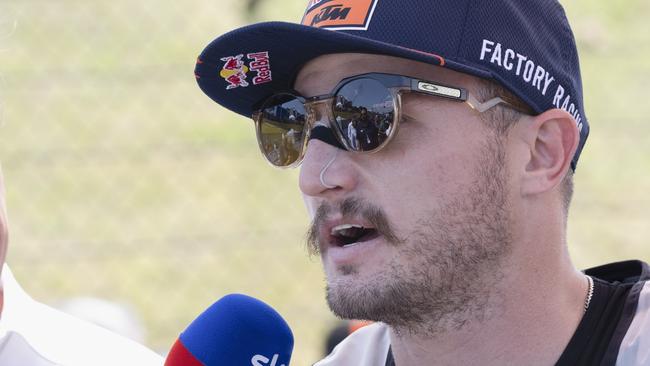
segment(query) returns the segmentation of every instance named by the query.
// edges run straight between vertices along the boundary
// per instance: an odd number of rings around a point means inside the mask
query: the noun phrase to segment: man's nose
[[[305,155],[301,165],[299,181],[299,186],[304,195],[314,197],[321,197],[329,195],[343,194],[352,190],[356,186],[357,182],[352,164],[349,158],[350,153],[342,149],[320,139],[310,139],[306,149]]]

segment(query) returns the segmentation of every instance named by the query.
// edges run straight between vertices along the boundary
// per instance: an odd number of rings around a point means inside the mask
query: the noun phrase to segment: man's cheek
[[[303,201],[307,210],[310,219],[314,219],[317,209],[317,205],[315,201],[307,196],[303,194],[302,197],[303,197]]]

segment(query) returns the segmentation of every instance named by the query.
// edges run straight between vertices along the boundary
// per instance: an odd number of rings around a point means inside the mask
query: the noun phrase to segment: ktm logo
[[[323,7],[319,13],[315,16],[313,18],[310,25],[315,26],[324,21],[334,21],[339,19],[344,20],[346,19],[350,12],[351,8],[344,8],[339,3],[338,5],[334,5]]]
[[[367,30],[378,0],[312,0],[308,3],[308,7],[301,24],[316,27],[320,27],[329,29],[348,30]]]

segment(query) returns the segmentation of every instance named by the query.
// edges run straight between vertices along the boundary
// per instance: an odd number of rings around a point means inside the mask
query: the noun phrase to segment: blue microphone
[[[170,350],[164,365],[171,366],[289,366],[294,341],[292,332],[284,319],[273,308],[259,300],[242,294],[230,294],[217,301],[195,319],[181,334]]]

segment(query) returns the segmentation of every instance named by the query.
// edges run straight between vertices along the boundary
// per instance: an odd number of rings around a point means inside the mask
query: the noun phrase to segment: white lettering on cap
[[[501,43],[483,38],[479,59],[490,63],[503,70],[508,74],[513,74],[517,77],[524,83],[535,89],[543,96],[547,96],[549,89],[556,79],[547,69],[537,63],[527,55],[520,53],[513,49],[504,47]],[[576,104],[572,102],[572,96],[566,93],[566,88],[557,83],[556,91],[552,99],[551,104],[557,108],[561,108],[571,114],[578,125],[582,126],[582,116]]]

